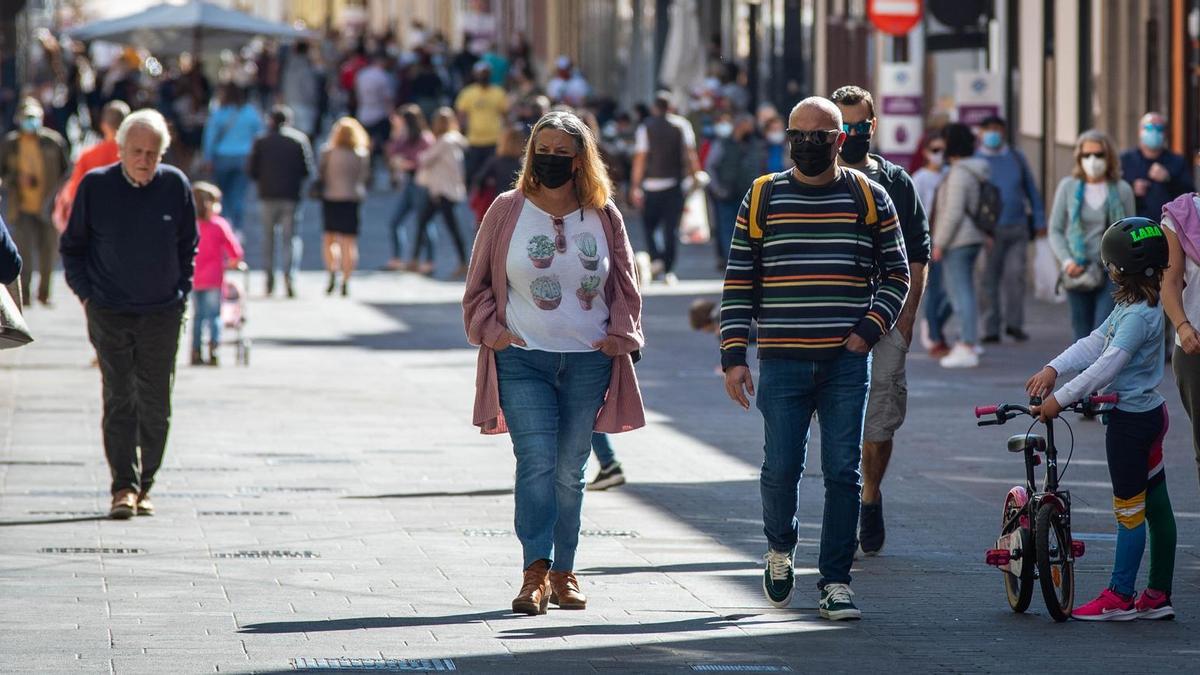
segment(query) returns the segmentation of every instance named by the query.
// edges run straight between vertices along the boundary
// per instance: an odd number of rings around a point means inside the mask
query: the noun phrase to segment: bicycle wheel
[[[1002,519],[1002,536],[1017,530],[1021,531],[1021,539],[1022,559],[1011,563],[1020,566],[1020,573],[1016,574],[1006,571],[1002,572],[1007,599],[1011,609],[1018,614],[1026,611],[1031,601],[1033,589],[1034,566],[1032,556],[1032,538],[1027,528],[1022,528],[1018,516],[1022,508],[1010,494],[1006,501]]]
[[[1046,606],[1054,621],[1062,622],[1070,618],[1074,597],[1073,563],[1070,558],[1071,539],[1069,531],[1063,524],[1062,512],[1057,504],[1050,502],[1042,505],[1037,512],[1035,524],[1035,544],[1039,577]]]

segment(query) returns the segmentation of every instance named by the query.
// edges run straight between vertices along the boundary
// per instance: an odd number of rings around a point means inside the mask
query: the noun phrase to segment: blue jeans
[[[961,324],[961,342],[973,345],[978,343],[978,301],[975,288],[974,277],[975,264],[982,245],[976,244],[949,249],[943,255],[942,262],[945,266],[944,284],[948,291],[951,305]]]
[[[541,559],[551,560],[551,570],[573,571],[579,534],[585,474],[596,417],[606,395],[613,361],[601,352],[553,353],[511,347],[496,354],[500,404],[508,425],[516,459],[515,500],[515,529],[523,548],[524,568]]]
[[[222,214],[234,228],[241,230],[243,225],[243,206],[245,198],[245,194],[249,184],[249,178],[245,171],[247,157],[243,155],[217,155],[213,161],[213,179],[222,193]]]
[[[1072,327],[1076,340],[1084,338],[1101,325],[1113,310],[1115,305],[1112,294],[1115,290],[1113,283],[1109,279],[1104,285],[1097,289],[1090,291],[1066,291]]]
[[[952,310],[946,290],[943,269],[943,263],[932,261],[928,262],[926,286],[922,298],[924,316],[929,328],[929,338],[936,343],[945,343],[944,326],[952,314]]]
[[[760,362],[760,381],[756,404],[765,419],[765,449],[760,480],[765,535],[772,550],[792,553],[798,538],[797,504],[799,484],[804,472],[811,422],[814,412],[819,416],[821,433],[821,457],[825,491],[825,499],[819,558],[819,589],[830,583],[848,583],[856,544],[861,492],[860,467],[864,418],[870,382],[870,355],[846,351],[829,361],[765,359]]]
[[[203,345],[202,334],[204,327],[208,327],[209,343],[219,343],[221,327],[220,311],[221,289],[207,289],[192,291],[192,301],[194,309],[192,328],[192,351],[199,351]]]
[[[396,259],[402,258],[403,240],[403,233],[406,223],[410,218],[415,219],[424,208],[427,197],[427,191],[416,184],[414,178],[410,175],[400,190],[400,196],[390,220],[388,229],[392,247],[392,257]],[[433,248],[432,243],[427,250],[426,260],[432,260],[432,252]],[[410,239],[410,243],[416,240]]]
[[[608,435],[603,433],[594,433],[591,441],[593,450],[601,468],[608,466],[616,462],[615,452],[612,447],[611,441]]]
[[[731,248],[731,244],[736,224],[736,220],[741,204],[741,198],[731,200],[720,200],[716,202],[717,222],[717,235],[722,258],[727,260]]]

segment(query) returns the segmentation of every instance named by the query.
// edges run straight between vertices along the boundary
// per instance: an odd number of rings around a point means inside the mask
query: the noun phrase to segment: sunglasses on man
[[[787,129],[785,134],[789,140],[794,143],[808,142],[818,144],[832,144],[842,132],[836,129],[822,130],[809,130]]]

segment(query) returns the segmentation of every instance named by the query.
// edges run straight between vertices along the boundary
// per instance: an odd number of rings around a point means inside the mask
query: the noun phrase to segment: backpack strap
[[[852,196],[855,200],[859,217],[862,223],[872,228],[878,226],[878,212],[873,193],[866,175],[859,171],[842,167],[854,179],[848,182]]]
[[[763,240],[766,220],[773,185],[777,174],[772,173],[761,176],[754,181],[751,188],[748,219],[748,234],[751,242]]]

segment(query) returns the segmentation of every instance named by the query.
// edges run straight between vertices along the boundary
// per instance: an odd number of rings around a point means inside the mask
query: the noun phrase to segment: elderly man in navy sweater
[[[89,336],[98,356],[103,386],[103,439],[112,477],[110,516],[117,519],[153,514],[154,508],[148,495],[163,458],[169,427],[174,368],[186,298],[191,289],[194,257],[198,238],[191,186],[181,170],[159,163],[170,141],[166,122],[159,112],[145,108],[127,116],[117,132],[120,163],[88,172],[80,184],[60,247],[67,283],[83,303],[88,323]]]

